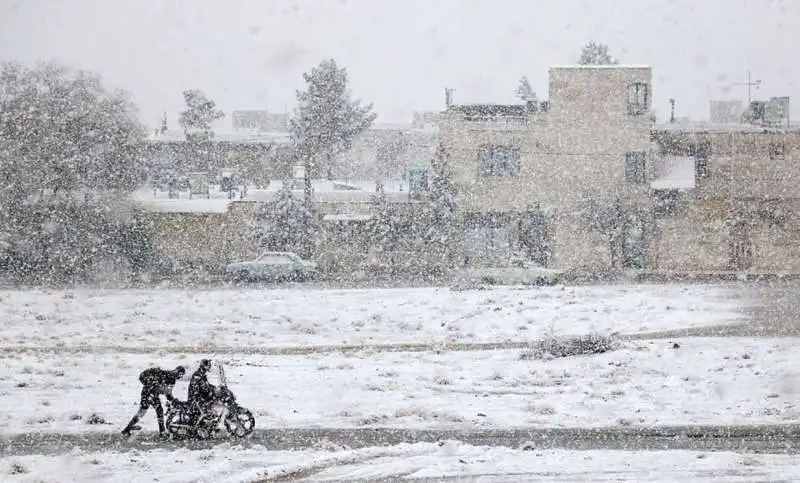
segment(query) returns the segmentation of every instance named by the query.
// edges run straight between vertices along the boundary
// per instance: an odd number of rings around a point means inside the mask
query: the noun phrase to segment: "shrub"
[[[525,360],[534,359],[559,358],[584,355],[600,354],[614,350],[618,347],[618,343],[613,337],[596,334],[589,334],[580,336],[560,337],[552,336],[541,339],[533,343],[532,347],[521,355],[521,359]]]

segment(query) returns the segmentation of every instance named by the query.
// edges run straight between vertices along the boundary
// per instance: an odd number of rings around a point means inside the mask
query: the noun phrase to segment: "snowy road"
[[[272,451],[317,449],[322,443],[355,449],[413,443],[429,443],[448,440],[479,446],[519,448],[585,450],[689,450],[800,454],[800,424],[717,426],[670,426],[647,428],[602,428],[596,429],[574,428],[461,430],[421,430],[390,428],[289,428],[256,430],[247,440],[232,442],[243,447],[261,446]],[[183,442],[158,440],[154,433],[145,433],[131,440],[124,440],[115,432],[84,434],[28,433],[0,438],[0,456],[32,454],[64,454],[79,448],[84,452],[141,450],[186,448],[196,450],[212,448],[225,441]]]

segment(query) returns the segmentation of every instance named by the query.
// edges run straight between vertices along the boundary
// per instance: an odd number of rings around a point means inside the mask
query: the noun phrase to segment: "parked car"
[[[266,252],[254,260],[231,263],[225,267],[226,278],[236,281],[301,281],[312,280],[318,276],[317,264],[313,262],[304,260],[292,252]]]

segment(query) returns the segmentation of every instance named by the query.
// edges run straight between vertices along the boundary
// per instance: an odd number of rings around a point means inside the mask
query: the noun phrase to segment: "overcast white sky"
[[[155,126],[162,111],[168,111],[172,123],[182,107],[182,89],[201,88],[224,110],[269,108],[272,112],[293,108],[295,89],[303,86],[301,74],[322,59],[332,57],[349,69],[354,95],[374,103],[382,121],[405,121],[414,110],[442,109],[445,86],[456,88],[455,101],[513,101],[518,78],[527,74],[540,98],[546,98],[548,65],[575,63],[582,45],[591,40],[604,42],[623,63],[652,65],[654,70],[654,106],[662,119],[669,114],[669,97],[677,99],[677,115],[707,119],[709,99],[746,99],[746,88],[731,84],[744,82],[748,68],[763,84],[753,97],[793,96],[793,120],[800,120],[800,68],[791,54],[800,52],[800,0],[212,0],[0,0],[0,59],[30,63],[51,58],[100,73],[109,84],[128,89],[136,96],[144,122]]]

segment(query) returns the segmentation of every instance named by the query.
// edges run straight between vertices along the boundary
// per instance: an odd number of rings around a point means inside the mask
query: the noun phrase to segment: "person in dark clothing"
[[[178,366],[173,370],[166,370],[159,368],[151,368],[144,371],[140,374],[139,379],[142,384],[140,404],[140,408],[122,432],[124,436],[130,435],[131,431],[142,429],[137,424],[140,419],[145,415],[148,409],[152,407],[155,409],[158,421],[159,433],[162,437],[166,434],[165,429],[163,408],[160,399],[160,395],[164,395],[170,402],[176,400],[172,394],[172,390],[177,381],[185,375],[186,369],[182,366]]]
[[[216,387],[209,382],[207,375],[211,367],[211,361],[207,359],[201,360],[199,368],[193,373],[190,379],[188,391],[188,402],[192,411],[193,422],[214,401],[217,393]]]

